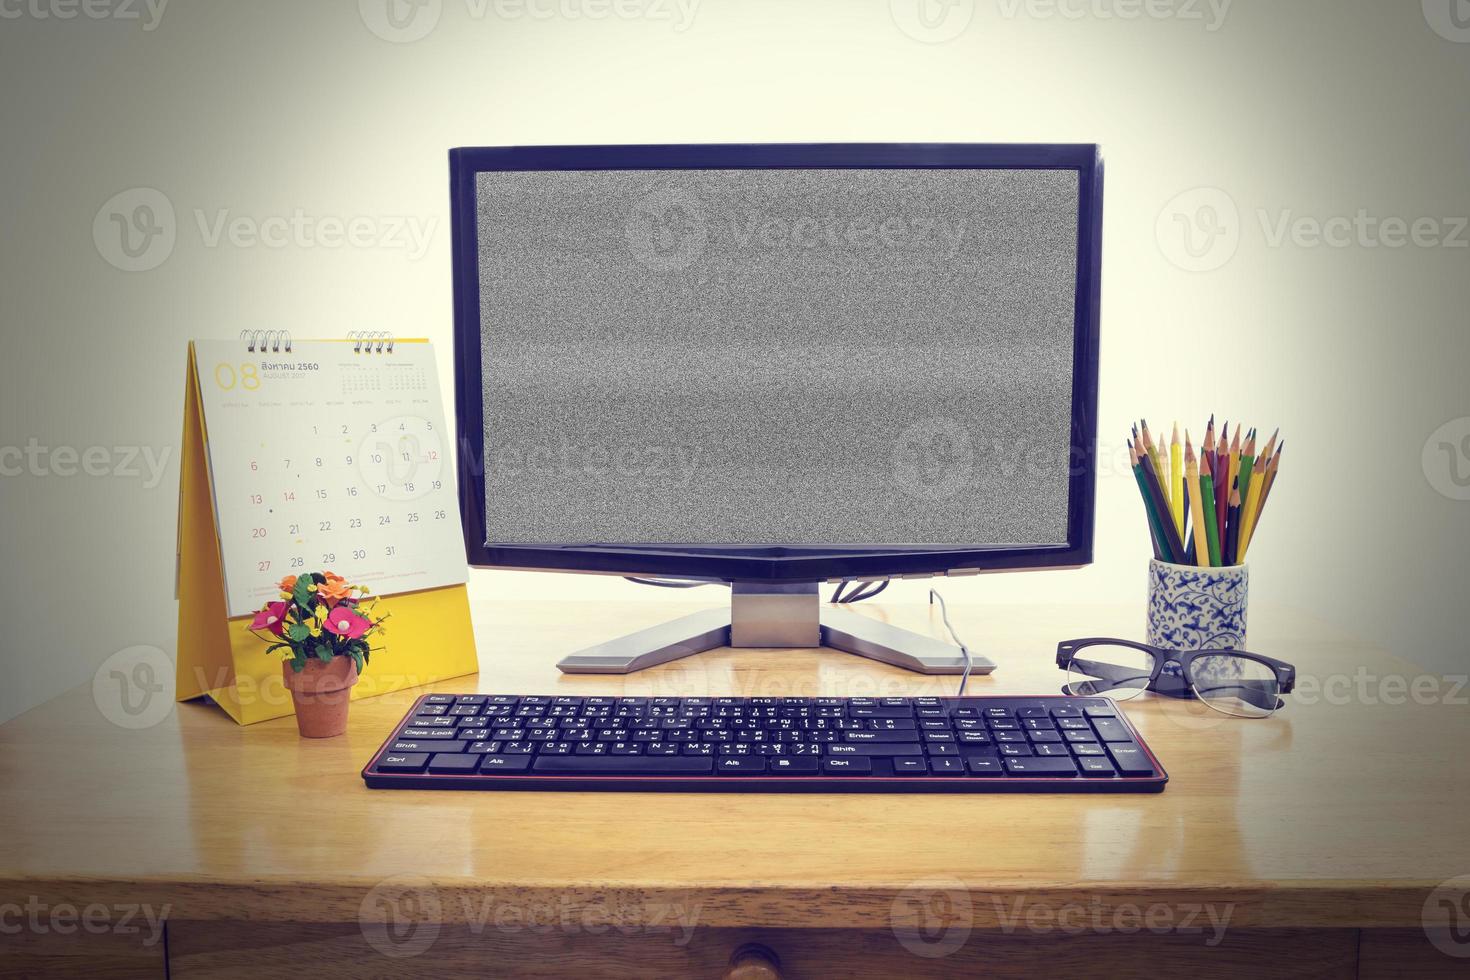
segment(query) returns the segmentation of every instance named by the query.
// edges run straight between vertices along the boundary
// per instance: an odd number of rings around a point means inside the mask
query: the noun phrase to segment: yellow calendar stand
[[[283,684],[280,654],[266,654],[263,642],[246,628],[251,616],[228,618],[219,530],[210,478],[206,429],[194,344],[189,347],[181,469],[176,591],[179,604],[176,700],[183,701],[207,695],[242,725],[293,715],[292,697]],[[369,666],[352,692],[355,700],[479,671],[465,585],[461,585],[381,596],[376,611],[391,615]]]

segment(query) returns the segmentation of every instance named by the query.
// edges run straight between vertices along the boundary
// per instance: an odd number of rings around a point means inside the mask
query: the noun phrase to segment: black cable
[[[849,579],[844,579],[838,585],[829,601],[836,604],[848,604],[865,600],[877,595],[887,588],[890,580],[885,579],[880,582],[869,581],[860,581],[854,584]],[[854,586],[845,596],[843,590],[850,584]]]
[[[645,578],[634,576],[622,576],[627,581],[642,585],[664,588],[681,589],[694,588],[708,585],[721,584],[714,582],[694,580],[662,579]]]
[[[874,597],[884,591],[889,586],[889,580],[884,580],[875,586],[870,586],[865,590],[853,595],[849,596],[846,602],[850,603],[863,601]]]

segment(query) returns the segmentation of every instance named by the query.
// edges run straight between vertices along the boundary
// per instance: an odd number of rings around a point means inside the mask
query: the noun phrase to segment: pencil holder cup
[[[1245,647],[1247,630],[1248,566],[1201,567],[1172,564],[1155,559],[1150,562],[1148,596],[1147,633],[1149,644],[1168,650],[1191,651],[1206,649],[1240,649]]]

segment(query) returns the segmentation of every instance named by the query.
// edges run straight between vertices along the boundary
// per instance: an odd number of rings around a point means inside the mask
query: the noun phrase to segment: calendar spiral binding
[[[290,353],[293,348],[292,334],[287,330],[247,330],[240,332],[240,338],[246,345],[249,353],[282,352]],[[387,331],[364,331],[348,331],[346,339],[353,343],[353,353],[393,354],[396,342],[395,335]]]
[[[288,353],[292,351],[292,334],[286,330],[247,330],[241,331],[240,339],[246,343],[248,352],[253,353],[259,352],[263,353],[268,352],[277,353],[284,351]]]
[[[360,353],[393,354],[396,341],[395,335],[386,331],[349,331],[347,335],[348,339],[354,342],[353,353]]]

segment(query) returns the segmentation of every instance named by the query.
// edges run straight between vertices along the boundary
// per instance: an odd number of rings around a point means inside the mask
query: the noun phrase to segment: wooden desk
[[[0,727],[0,949],[17,972],[86,972],[170,977],[461,972],[500,976],[721,976],[736,945],[760,942],[780,955],[782,977],[1005,975],[1222,976],[1466,976],[1470,963],[1432,947],[1420,923],[1427,897],[1445,880],[1470,872],[1467,692],[1441,683],[1434,704],[1407,703],[1396,681],[1422,672],[1359,644],[1323,637],[1329,627],[1268,609],[1253,610],[1252,646],[1297,664],[1303,692],[1275,719],[1249,722],[1145,695],[1126,709],[1173,777],[1163,795],[842,795],[369,792],[358,771],[420,690],[356,702],[348,735],[319,743],[298,739],[290,718],[242,729],[207,704],[184,704],[156,727],[129,732],[106,721],[87,686]],[[947,694],[955,679],[920,677],[836,651],[715,651],[630,677],[560,676],[553,663],[575,647],[695,609],[692,604],[512,603],[476,609],[482,674],[436,685],[436,690],[527,693],[781,696]],[[971,693],[1056,693],[1064,676],[1053,666],[1056,640],[1079,635],[1139,635],[1139,609],[1073,606],[1051,608],[953,607],[960,634],[1000,666],[993,676],[971,680]],[[167,916],[166,943],[111,927],[136,903]],[[941,635],[923,606],[874,606],[864,611]],[[65,917],[103,905],[92,929]],[[14,930],[29,902],[42,923]],[[1324,694],[1312,681],[1336,677]]]

